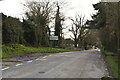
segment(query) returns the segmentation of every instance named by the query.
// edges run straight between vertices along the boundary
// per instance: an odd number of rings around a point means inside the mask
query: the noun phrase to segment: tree
[[[55,41],[55,46],[59,46],[60,48],[60,44],[62,43],[62,32],[63,28],[62,25],[62,21],[64,21],[64,16],[63,18],[60,14],[60,6],[58,2],[56,3],[57,5],[57,10],[55,18],[55,36],[58,36],[58,41]]]
[[[101,3],[93,4],[94,9],[98,11],[97,14],[94,14],[91,16],[93,20],[89,20],[85,23],[88,25],[88,28],[93,29],[100,29],[104,27],[105,26],[106,18],[106,14],[104,8],[104,4],[100,2]]]
[[[73,36],[74,42],[74,46],[77,47],[80,46],[78,47],[83,47],[84,42],[83,44],[85,38],[89,31],[90,30],[86,29],[86,27],[84,23],[85,20],[83,19],[85,18],[79,15],[78,14],[75,18],[75,21],[74,19],[70,19],[72,20],[72,26],[70,30],[68,31],[72,32],[72,33],[74,37]],[[77,46],[77,45],[78,45],[79,46]]]
[[[24,41],[23,36],[22,22],[19,21],[19,19],[11,17],[12,16],[7,16],[3,14],[2,15],[2,20],[3,24],[2,27],[3,25],[2,30],[2,34],[3,44],[10,43],[23,43],[23,39]]]
[[[60,38],[61,26],[62,28],[61,24],[60,11],[59,13],[60,9],[60,8],[58,4],[57,2],[57,9],[58,7],[55,19],[55,36],[58,36],[58,41],[55,41],[55,46],[60,46]]]
[[[28,21],[24,19],[23,18],[22,27],[24,31],[23,35],[25,42],[24,40],[24,44],[28,45],[32,45],[33,47],[35,40],[36,42],[35,38],[36,40],[35,36],[35,32],[34,27],[29,24],[29,21]]]
[[[93,20],[89,21],[87,21],[88,26],[89,25],[88,27],[92,29],[99,29],[100,31],[100,37],[99,35],[102,45],[102,47],[103,45],[105,49],[109,51],[117,52],[117,48],[118,50],[120,45],[119,43],[120,43],[119,39],[120,41],[120,34],[119,29],[120,31],[119,22],[119,2],[113,2],[115,3],[107,2],[101,2],[96,4],[95,4],[92,6],[96,9],[94,10],[98,10],[98,13],[97,14],[92,16]]]
[[[25,4],[23,5],[27,8],[26,15],[26,16],[28,20],[30,25],[33,26],[35,34],[35,41],[36,39],[35,44],[37,46],[49,46],[49,34],[48,32],[50,31],[48,25],[49,27],[49,24],[51,20],[50,20],[52,9],[52,3],[51,5],[50,1],[46,1],[44,0],[42,1],[37,1],[39,2],[35,1],[32,1],[28,2]]]
[[[118,52],[117,51],[120,47],[119,48],[120,44],[120,28],[119,21],[119,17],[120,13],[119,15],[120,9],[119,11],[120,5],[119,7],[120,3],[120,2],[116,2],[112,3],[109,2],[105,4],[106,19],[106,22],[110,24],[108,24],[104,27],[108,27],[109,29],[109,33],[110,31],[109,36],[109,42],[112,44],[109,46],[114,46],[109,48],[107,49],[114,52]]]

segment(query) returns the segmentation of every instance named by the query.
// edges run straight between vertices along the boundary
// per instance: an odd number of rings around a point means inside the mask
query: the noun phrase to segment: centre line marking
[[[28,63],[33,62],[33,60],[29,60],[31,61],[27,61]]]
[[[6,70],[10,68],[11,67],[5,67],[7,68],[3,68],[2,70]]]
[[[45,58],[47,58],[47,56],[42,57]]]
[[[38,59],[40,58],[36,59],[37,60],[47,60],[45,59]]]
[[[23,65],[22,62],[21,64],[17,64],[16,66],[20,66]]]

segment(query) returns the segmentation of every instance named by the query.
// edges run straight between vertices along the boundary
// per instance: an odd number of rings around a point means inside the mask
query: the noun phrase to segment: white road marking
[[[11,67],[5,67],[7,68],[3,68],[2,70],[6,70],[10,68]]]
[[[21,64],[17,64],[16,66],[20,66],[23,65],[22,62]]]
[[[51,56],[53,55],[48,55]]]
[[[54,56],[59,56],[57,57],[62,56],[70,56],[68,55],[51,55]]]
[[[38,59],[40,58],[36,59],[37,60],[47,60],[45,59]]]
[[[33,60],[29,60],[31,61],[26,61],[29,63],[33,62]]]
[[[39,57],[38,59],[34,59],[36,60],[40,60]]]
[[[38,60],[40,59],[36,59],[34,60]]]
[[[42,57],[45,58],[47,58],[47,56]]]

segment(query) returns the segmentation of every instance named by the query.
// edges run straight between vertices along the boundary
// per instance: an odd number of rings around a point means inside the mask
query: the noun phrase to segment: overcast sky
[[[74,16],[76,13],[85,14],[87,18],[90,18],[90,15],[95,12],[93,8],[92,4],[94,4],[100,1],[101,0],[66,0],[70,5],[67,10],[66,12],[65,10],[65,14],[69,15],[70,16]],[[24,12],[23,9],[23,5],[20,3],[25,3],[25,0],[2,0],[4,1],[0,1],[0,12],[3,12],[4,14],[12,16],[21,18],[21,15],[22,17]]]
[[[66,0],[67,3],[68,1],[68,6],[67,7],[63,13],[68,17],[74,17],[76,13],[78,13],[86,16],[86,19],[91,19],[90,14],[91,16],[94,12],[95,14],[95,11],[92,5],[93,4],[95,4],[99,2],[101,0]],[[4,0],[0,1],[0,14],[1,12],[4,13],[5,15],[14,16],[12,17],[22,18],[24,13],[23,6],[21,3],[25,3],[26,0],[25,0]],[[27,0],[28,1],[30,0]]]

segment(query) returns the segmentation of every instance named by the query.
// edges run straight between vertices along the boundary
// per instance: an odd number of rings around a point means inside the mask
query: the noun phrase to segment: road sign
[[[58,40],[58,36],[50,36],[50,40]]]

